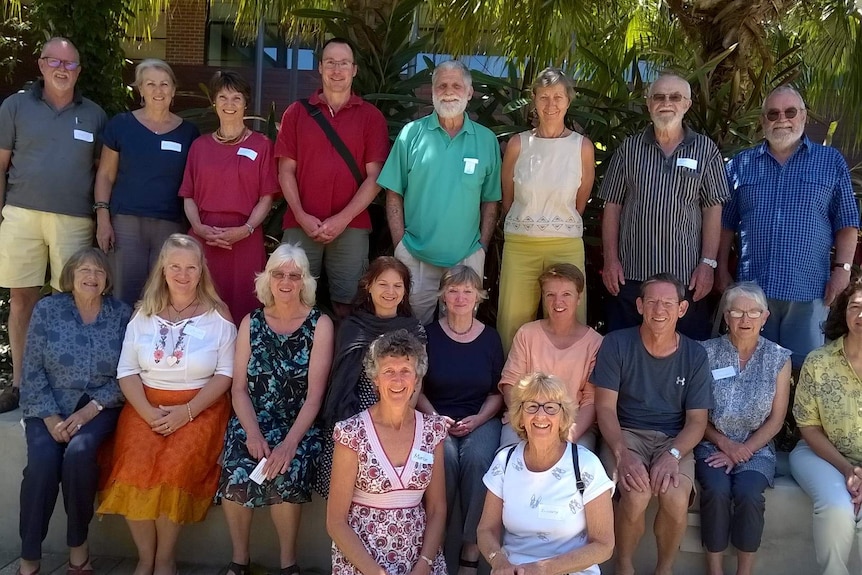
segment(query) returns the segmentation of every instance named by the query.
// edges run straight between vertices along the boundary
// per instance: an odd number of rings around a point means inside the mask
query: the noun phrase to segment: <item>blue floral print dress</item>
[[[262,307],[250,315],[250,333],[251,355],[247,369],[248,389],[262,435],[272,449],[285,438],[304,404],[308,389],[308,372],[315,328],[321,313],[315,306],[300,327],[291,334],[277,334],[267,325]],[[225,441],[222,472],[218,496],[247,507],[259,507],[286,502],[297,504],[310,502],[314,463],[322,449],[323,442],[320,429],[312,425],[300,442],[287,472],[259,485],[248,478],[258,463],[249,453],[246,445],[247,435],[237,417],[233,414],[228,425]]]

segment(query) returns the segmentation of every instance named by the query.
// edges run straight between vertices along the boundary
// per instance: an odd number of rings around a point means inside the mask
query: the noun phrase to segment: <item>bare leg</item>
[[[736,575],[752,575],[756,554],[755,552],[747,552],[737,551],[737,568]]]
[[[158,518],[155,522],[155,527],[157,535],[157,543],[154,566],[153,575],[176,575],[177,571],[175,553],[176,543],[180,532],[181,526],[173,522],[163,515]]]
[[[280,548],[280,567],[283,568],[297,564],[296,553],[296,542],[300,523],[302,507],[298,504],[282,503],[270,506],[272,520],[278,536]]]
[[[154,567],[157,539],[155,522],[146,520],[142,521],[131,520],[127,520],[133,540],[137,548],[139,559],[133,575],[152,575]]]
[[[89,566],[90,562],[88,542],[84,542],[81,546],[69,548],[69,564],[71,565],[85,567]]]
[[[40,287],[30,287],[26,288],[10,288],[10,305],[8,327],[13,366],[13,386],[19,388],[23,370],[23,357],[27,331],[33,310],[40,297]]]
[[[242,565],[248,565],[250,561],[249,550],[249,540],[251,525],[253,517],[253,509],[244,507],[226,499],[222,499],[222,506],[229,529],[232,545],[232,562]]]
[[[656,575],[672,575],[673,564],[686,528],[688,503],[692,487],[691,481],[687,477],[680,475],[679,482],[679,487],[669,487],[666,493],[659,495],[659,508],[654,525],[657,547],[657,558]]]
[[[723,553],[713,553],[706,550],[707,575],[723,575]]]
[[[460,559],[467,561],[478,561],[480,554],[478,546],[476,543],[463,542],[460,553]],[[459,565],[458,575],[473,575],[477,572],[477,568],[468,567]]]
[[[640,493],[635,491],[628,492],[623,490],[615,514],[616,551],[615,570],[615,575],[634,575],[633,556],[645,529],[645,512],[652,497],[651,492]]]

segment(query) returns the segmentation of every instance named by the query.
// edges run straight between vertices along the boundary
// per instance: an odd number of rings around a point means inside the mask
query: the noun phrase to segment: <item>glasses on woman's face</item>
[[[303,274],[298,272],[286,272],[279,270],[271,270],[270,273],[271,278],[277,281],[280,281],[286,278],[293,282],[299,281],[303,278]]]
[[[757,319],[761,317],[763,313],[763,310],[740,310],[732,309],[728,311],[729,317],[736,319],[740,319],[746,316],[751,319]]]
[[[540,403],[532,401],[523,402],[522,408],[525,413],[534,414],[538,412],[540,408],[548,415],[556,415],[561,409],[561,403],[557,402],[550,402]]]

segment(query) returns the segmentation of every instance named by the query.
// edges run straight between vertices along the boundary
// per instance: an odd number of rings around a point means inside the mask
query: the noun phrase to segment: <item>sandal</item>
[[[478,569],[479,565],[479,560],[474,561],[470,561],[459,557],[459,567],[464,567],[472,569]]]
[[[94,570],[92,566],[87,567],[90,563],[89,556],[82,564],[78,565],[73,565],[70,560],[67,569],[66,575],[94,575]]]
[[[281,569],[280,568],[279,575],[300,575],[301,571],[297,564],[292,565]]]
[[[230,562],[226,569],[225,575],[251,575],[250,564],[239,564],[234,562]]]
[[[41,565],[35,570],[28,574],[26,575],[39,575],[41,567]],[[16,575],[24,575],[21,570],[19,564],[19,566],[16,571]]]

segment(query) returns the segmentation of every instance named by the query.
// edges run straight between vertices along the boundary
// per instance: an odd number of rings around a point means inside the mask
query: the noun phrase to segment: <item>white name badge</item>
[[[735,376],[736,374],[736,369],[732,366],[728,366],[726,367],[712,370],[712,375],[715,380],[719,380]]]
[[[196,339],[202,339],[205,335],[205,330],[193,325],[186,325],[183,330],[184,333]]]
[[[73,134],[74,139],[82,141],[91,143],[94,141],[94,137],[92,133],[82,130],[74,129]]]
[[[684,167],[693,170],[697,170],[698,164],[697,160],[690,158],[678,158],[676,164],[678,166]]]
[[[476,158],[464,158],[464,174],[471,174],[475,173],[475,169],[477,165],[479,160]]]
[[[545,505],[543,504],[538,506],[538,516],[543,519],[547,519],[551,520],[560,521],[565,518],[564,507],[559,506]]]
[[[255,161],[259,153],[251,149],[243,147],[240,147],[237,152],[237,155],[246,157],[253,161]]]
[[[266,480],[265,476],[263,474],[263,469],[267,461],[266,457],[262,458],[249,476],[249,479],[260,485]]]
[[[180,143],[172,141],[163,140],[161,143],[161,150],[167,151],[182,152],[182,146]]]
[[[422,464],[433,464],[434,460],[433,453],[429,453],[418,449],[413,449],[411,452],[411,459],[416,462]]]

